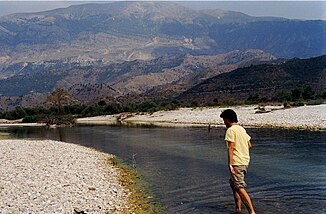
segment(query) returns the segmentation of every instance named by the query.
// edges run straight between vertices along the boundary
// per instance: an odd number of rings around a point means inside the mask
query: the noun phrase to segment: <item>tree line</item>
[[[100,101],[92,104],[66,104],[73,100],[64,89],[57,88],[47,97],[47,101],[52,105],[49,107],[37,107],[33,108],[25,107],[17,107],[10,111],[0,112],[0,119],[15,120],[22,119],[22,121],[27,123],[40,122],[48,124],[72,124],[75,118],[82,117],[89,117],[103,115],[108,115],[117,114],[125,112],[135,113],[140,112],[148,112],[150,113],[163,110],[173,110],[182,107],[215,106],[237,105],[248,104],[256,104],[269,102],[270,100],[259,95],[259,93],[250,95],[245,101],[224,101],[220,103],[216,97],[213,103],[201,104],[194,102],[190,103],[175,101],[177,100],[161,102],[147,101],[140,103],[124,103]],[[326,98],[326,91],[318,95],[309,85],[302,88],[297,88],[287,91],[283,91],[276,96],[274,102],[282,103],[286,106],[298,106],[306,104],[322,104]]]
[[[101,101],[91,104],[66,104],[72,102],[73,98],[63,89],[57,88],[47,97],[47,101],[52,106],[48,107],[39,107],[31,108],[18,106],[13,110],[4,112],[0,112],[0,119],[15,120],[22,119],[22,122],[28,123],[39,122],[49,124],[60,124],[58,125],[72,124],[75,118],[82,117],[87,117],[116,114],[124,112],[153,112],[163,110],[172,110],[181,107],[188,107],[184,103],[174,102],[164,102],[158,103],[151,101],[146,101],[142,103],[128,103],[124,104],[116,102],[111,102]]]
[[[326,91],[322,92],[323,93],[318,93],[310,86],[305,86],[303,87],[299,87],[286,91],[282,91],[275,96],[272,100],[274,102],[282,103],[287,105],[298,106],[308,104],[319,104],[323,103],[326,98]],[[246,99],[245,104],[254,104],[263,103],[271,100],[261,96],[257,93],[249,96],[247,100]]]
[[[5,112],[0,112],[0,119],[15,120],[19,119],[23,119],[22,122],[31,123],[35,122],[39,122],[51,124],[68,124],[73,123],[74,118],[83,117],[89,117],[103,115],[107,115],[116,114],[124,112],[153,112],[163,110],[172,110],[184,106],[179,103],[157,103],[149,101],[144,102],[139,104],[131,103],[125,104],[121,104],[116,102],[106,103],[105,101],[101,101],[94,104],[82,104],[64,105],[60,107],[54,106],[49,108],[43,107],[31,108],[21,107],[17,107],[13,110]]]

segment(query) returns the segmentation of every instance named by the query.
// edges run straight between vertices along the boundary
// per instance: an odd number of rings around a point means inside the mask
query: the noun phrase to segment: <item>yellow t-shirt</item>
[[[229,141],[234,142],[234,146],[233,159],[232,165],[249,165],[250,160],[249,151],[249,147],[248,142],[249,142],[251,138],[243,127],[239,125],[233,125],[227,129],[225,137],[226,142]]]

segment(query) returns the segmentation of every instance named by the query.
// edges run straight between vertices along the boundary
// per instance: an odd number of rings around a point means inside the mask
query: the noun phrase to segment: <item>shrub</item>
[[[292,106],[296,106],[296,107],[300,106],[304,106],[306,104],[302,101],[303,100],[291,103]]]
[[[306,86],[303,91],[302,94],[303,99],[307,100],[312,99],[316,98],[315,97],[315,92],[312,88],[311,86]]]
[[[320,99],[318,100],[311,100],[305,103],[308,105],[319,105],[324,103],[324,100]]]
[[[126,112],[133,112],[137,111],[137,105],[133,103],[129,103],[123,106],[123,111]]]
[[[292,90],[291,91],[291,95],[292,101],[297,101],[301,98],[302,92],[300,88],[296,88]]]
[[[121,113],[123,110],[121,106],[119,104],[115,103],[110,103],[112,104],[107,104],[104,110],[104,113],[107,114],[114,114]]]
[[[231,98],[227,98],[222,101],[222,106],[234,106],[239,104],[239,102],[237,102],[233,99]]]
[[[71,114],[67,114],[65,115],[55,116],[51,116],[48,122],[50,126],[50,124],[65,125],[70,125],[74,124],[75,120],[75,119]]]
[[[262,99],[260,97],[258,93],[256,93],[253,95],[251,94],[247,99],[247,103],[250,104],[255,104],[260,103]]]
[[[25,123],[36,123],[37,121],[37,120],[36,116],[27,116],[23,118],[22,122]]]
[[[326,99],[326,91],[324,91],[322,95],[322,98],[325,99]]]
[[[95,116],[96,114],[96,112],[95,114],[96,110],[94,106],[87,106],[81,113],[82,116],[84,117]]]
[[[291,95],[288,93],[283,91],[277,95],[276,100],[279,102],[283,102],[292,100],[291,99]]]
[[[144,102],[140,104],[138,109],[140,110],[138,111],[145,112],[154,112],[156,110],[157,106],[157,104],[153,102],[147,101]]]

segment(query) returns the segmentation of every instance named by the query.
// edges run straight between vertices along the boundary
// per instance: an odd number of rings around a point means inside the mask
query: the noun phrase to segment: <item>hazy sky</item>
[[[326,1],[283,1],[279,0],[277,1],[183,1],[178,3],[197,9],[218,8],[222,9],[242,12],[254,16],[272,16],[289,18],[294,19],[321,19],[326,20]],[[0,1],[0,16],[13,13],[22,12],[34,12],[48,10],[58,8],[67,7],[73,4],[83,4],[91,1],[32,1]]]

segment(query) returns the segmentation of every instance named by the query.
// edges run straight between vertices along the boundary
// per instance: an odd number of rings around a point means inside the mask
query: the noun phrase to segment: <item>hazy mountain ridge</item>
[[[220,23],[225,23],[223,24],[232,23],[244,23],[262,21],[282,21],[289,20],[285,18],[273,17],[256,17],[250,16],[246,14],[239,12],[229,11],[218,9],[204,9],[206,10],[201,10],[201,12],[217,18],[220,20]]]
[[[246,24],[234,23],[226,25],[216,24],[212,26],[210,37],[220,41],[220,47],[227,51],[237,49],[242,50],[255,47],[255,48],[260,49],[278,56],[291,58],[294,57],[299,57],[304,58],[322,55],[326,53],[324,42],[326,38],[326,21],[305,21],[285,20],[287,21],[268,22],[264,21],[252,22]]]
[[[180,55],[184,54],[199,55],[214,55],[235,50],[244,50],[252,48],[259,48],[276,56],[289,57],[307,57],[325,54],[326,50],[322,44],[325,39],[325,21],[299,21],[268,17],[252,17],[241,13],[217,10],[210,10],[196,11],[171,2],[113,2],[115,3],[78,5],[66,8],[36,13],[8,15],[0,18],[0,71],[9,73],[11,70],[7,68],[18,63],[37,63],[75,58],[99,60],[107,64],[114,62],[131,61],[137,59],[146,60],[168,55]]]

